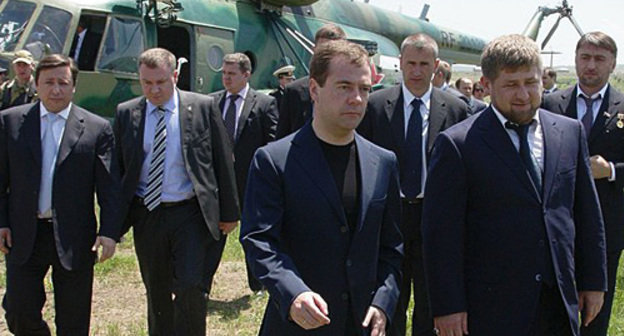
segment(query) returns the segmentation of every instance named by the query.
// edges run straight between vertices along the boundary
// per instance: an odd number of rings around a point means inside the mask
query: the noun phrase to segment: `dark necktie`
[[[155,112],[157,113],[158,119],[155,130],[154,139],[152,146],[152,154],[148,174],[148,180],[147,187],[144,199],[144,204],[150,212],[160,204],[161,200],[163,176],[164,176],[164,166],[166,146],[166,132],[165,113],[166,111],[163,107],[159,106]]]
[[[519,153],[524,164],[539,194],[541,194],[542,188],[542,174],[537,162],[531,153],[530,148],[528,142],[528,133],[531,123],[523,125],[519,125],[508,121],[505,125],[506,128],[514,130],[519,136],[520,144]]]
[[[586,132],[586,137],[589,137],[593,123],[593,108],[594,102],[600,99],[600,95],[593,99],[584,95],[582,95],[578,97],[580,97],[584,100],[586,107],[586,112],[584,116],[583,116],[581,120]]]
[[[224,122],[227,131],[231,141],[235,143],[236,116],[236,101],[240,95],[234,94],[229,96],[230,101],[228,108],[225,115]]]
[[[406,198],[415,198],[421,193],[422,187],[422,118],[420,113],[421,99],[415,98],[411,103],[413,109],[409,119],[405,143],[405,161],[401,166],[401,190]]]

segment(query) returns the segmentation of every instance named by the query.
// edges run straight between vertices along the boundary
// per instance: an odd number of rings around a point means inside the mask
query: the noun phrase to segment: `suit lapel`
[[[555,177],[559,160],[562,142],[561,138],[562,134],[561,130],[556,126],[556,121],[551,119],[547,114],[540,110],[540,121],[543,135],[544,159],[544,182],[543,199],[547,200],[551,192]]]
[[[403,104],[404,105],[402,90],[401,84],[393,88],[393,92],[389,96],[385,106],[385,112],[390,123],[392,134],[397,150],[397,156],[403,158],[405,135],[405,121]]]
[[[64,161],[72,150],[80,138],[83,133],[84,129],[84,117],[81,111],[79,111],[75,105],[72,105],[68,118],[66,122],[65,127],[60,146],[58,156],[56,163],[56,167],[61,166]]]
[[[178,103],[179,124],[180,134],[180,138],[181,146],[183,153],[183,158],[186,159],[187,155],[187,148],[186,144],[189,143],[192,135],[193,106],[189,100],[188,96],[183,92],[176,89],[176,94],[177,92],[179,98]]]
[[[370,145],[364,142],[360,136],[356,134],[355,138],[357,151],[359,160],[360,174],[360,193],[361,197],[357,222],[357,231],[361,230],[369,204],[373,194],[376,181],[373,177],[377,176],[378,163],[379,159],[377,155],[370,150]]]
[[[293,157],[303,169],[325,197],[338,218],[345,224],[346,218],[340,197],[327,161],[323,153],[320,145],[314,133],[310,123],[307,123],[297,134],[292,140],[293,146]]]
[[[145,158],[145,153],[143,149],[143,143],[145,126],[147,113],[146,108],[146,99],[142,98],[139,102],[133,109],[130,113],[132,128],[132,133],[134,136],[134,143],[132,149],[134,147],[133,162],[136,162],[138,167],[141,167]]]
[[[428,134],[426,147],[427,149],[427,157],[429,157],[429,154],[432,150],[435,138],[439,133],[446,118],[447,112],[447,108],[445,102],[439,99],[439,98],[435,88],[432,91],[430,104]]]
[[[256,92],[250,88],[247,94],[243,104],[243,108],[241,112],[240,116],[238,120],[238,125],[236,133],[236,141],[240,137],[246,124],[246,121],[256,103]]]
[[[609,85],[593,125],[588,139],[588,143],[592,143],[602,134],[604,129],[611,121],[615,120],[618,113],[619,105],[621,103],[622,97],[618,96],[616,91],[611,89],[611,85]]]
[[[575,86],[574,88],[566,90],[566,92],[562,94],[561,98],[562,98],[561,102],[559,107],[562,113],[567,116],[574,119],[578,119],[577,107],[576,100],[576,93],[577,91]]]
[[[525,169],[521,158],[506,131],[500,123],[492,108],[488,107],[479,117],[479,128],[482,138],[486,144],[509,168],[509,169],[529,192],[539,201],[541,200],[541,195],[537,193],[536,189],[530,179],[529,172]]]
[[[26,111],[24,113],[22,121],[23,127],[28,144],[34,160],[38,167],[40,172],[41,170],[42,151],[41,146],[41,121],[39,103],[36,103],[33,107]]]

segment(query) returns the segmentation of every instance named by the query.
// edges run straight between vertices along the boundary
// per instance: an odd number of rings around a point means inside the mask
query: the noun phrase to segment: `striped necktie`
[[[155,209],[161,202],[162,187],[164,172],[164,166],[166,146],[166,131],[165,114],[166,110],[162,106],[158,106],[156,112],[158,117],[152,147],[152,154],[148,174],[148,180],[147,187],[144,199],[144,203],[148,210],[151,211]]]

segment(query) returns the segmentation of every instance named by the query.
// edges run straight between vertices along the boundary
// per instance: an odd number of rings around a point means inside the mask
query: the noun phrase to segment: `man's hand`
[[[582,320],[583,325],[587,327],[599,313],[602,307],[604,299],[604,292],[598,291],[580,291],[579,294],[579,311],[581,312]]]
[[[602,156],[598,155],[590,156],[590,163],[593,179],[609,178],[611,175],[611,167],[608,161],[605,160]]]
[[[11,247],[12,247],[12,243],[11,232],[10,228],[0,228],[0,251],[5,254],[8,254]]]
[[[384,312],[380,309],[374,306],[370,306],[367,313],[365,318],[362,324],[362,327],[367,328],[371,325],[371,331],[370,336],[386,336],[386,328],[387,318]]]
[[[228,234],[234,230],[238,224],[238,221],[234,221],[236,222],[219,222],[219,228],[222,232],[222,233],[227,235]]]
[[[290,318],[301,327],[306,330],[315,329],[330,323],[330,319],[328,317],[328,308],[326,303],[320,295],[313,292],[309,291],[301,293],[297,296],[291,305],[290,310]]]
[[[468,334],[467,317],[467,312],[462,312],[433,318],[435,327],[438,331],[438,336],[460,336]]]
[[[116,242],[112,239],[104,236],[97,236],[96,240],[91,250],[97,253],[98,247],[102,246],[102,252],[98,259],[98,262],[103,262],[108,259],[112,257],[115,251],[116,246]]]

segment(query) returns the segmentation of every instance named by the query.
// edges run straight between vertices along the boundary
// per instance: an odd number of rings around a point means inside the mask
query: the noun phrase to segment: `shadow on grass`
[[[250,295],[245,295],[234,300],[228,301],[215,300],[211,299],[207,301],[207,309],[208,315],[217,315],[222,320],[234,320],[238,318],[242,310],[246,310],[251,308],[251,299]]]

